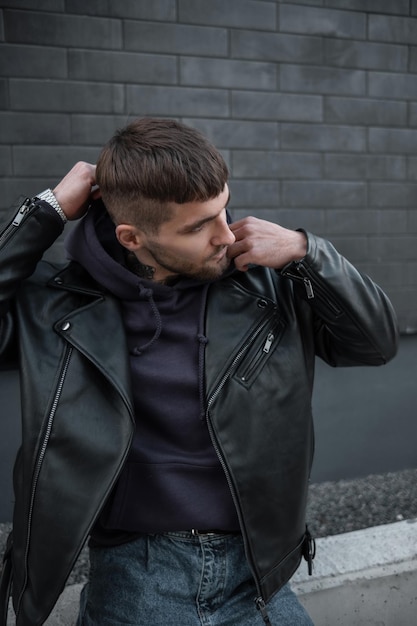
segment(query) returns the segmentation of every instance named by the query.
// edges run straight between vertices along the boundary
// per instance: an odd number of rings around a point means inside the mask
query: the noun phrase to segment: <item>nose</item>
[[[225,218],[221,217],[216,225],[216,231],[213,236],[211,241],[212,245],[217,246],[227,246],[233,244],[235,240],[235,236],[232,231],[231,231]]]

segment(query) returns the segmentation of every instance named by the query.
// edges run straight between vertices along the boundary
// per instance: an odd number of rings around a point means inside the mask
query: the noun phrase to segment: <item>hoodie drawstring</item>
[[[154,316],[155,320],[155,332],[152,338],[146,343],[142,346],[138,346],[132,349],[132,354],[136,356],[140,356],[144,351],[148,349],[159,339],[162,329],[162,322],[160,313],[158,309],[154,300],[153,293],[152,289],[143,287],[140,283],[138,286],[139,287],[140,295],[147,300],[150,306]]]

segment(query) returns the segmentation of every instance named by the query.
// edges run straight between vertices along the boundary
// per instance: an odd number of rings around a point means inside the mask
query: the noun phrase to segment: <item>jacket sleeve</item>
[[[21,203],[0,233],[0,363],[4,363],[11,356],[14,330],[12,313],[14,296],[22,280],[30,276],[34,271],[43,254],[54,242],[62,232],[64,224],[59,215],[44,201],[26,199]]]
[[[295,293],[310,305],[314,317],[316,354],[333,366],[368,365],[381,365],[393,358],[397,352],[399,334],[395,312],[390,301],[384,292],[368,276],[361,273],[327,241],[309,233],[305,233],[308,240],[307,254],[302,260],[289,264],[281,270],[281,275],[293,280]]]

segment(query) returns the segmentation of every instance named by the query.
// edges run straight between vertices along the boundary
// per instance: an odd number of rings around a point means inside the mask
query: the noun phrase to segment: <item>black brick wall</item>
[[[115,130],[136,115],[173,116],[206,132],[223,152],[231,168],[232,209],[236,218],[251,213],[293,228],[302,226],[333,241],[345,255],[382,285],[394,301],[404,333],[417,331],[417,0],[226,0],[117,0],[3,0],[0,5],[0,214],[20,195],[31,195],[54,183],[79,159],[94,161],[101,146]]]

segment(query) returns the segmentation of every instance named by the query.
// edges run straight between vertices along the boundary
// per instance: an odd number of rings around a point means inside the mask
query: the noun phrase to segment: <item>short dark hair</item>
[[[96,178],[105,206],[116,224],[127,223],[137,226],[148,232],[157,233],[161,223],[170,219],[172,214],[169,204],[173,202],[180,204],[197,201],[203,202],[218,196],[223,190],[228,178],[228,168],[222,156],[209,140],[198,131],[175,120],[155,118],[139,118],[116,132],[102,150],[97,163]]]

